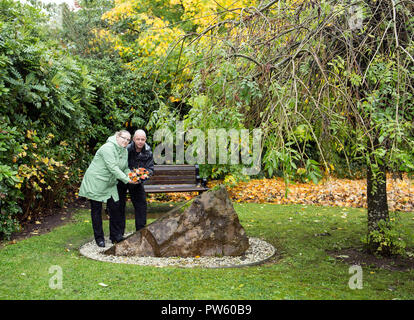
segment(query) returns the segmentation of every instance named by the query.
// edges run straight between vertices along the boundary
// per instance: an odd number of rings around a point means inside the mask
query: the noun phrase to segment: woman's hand
[[[140,183],[139,179],[138,181],[129,180],[129,182],[127,183],[132,184],[139,184]]]

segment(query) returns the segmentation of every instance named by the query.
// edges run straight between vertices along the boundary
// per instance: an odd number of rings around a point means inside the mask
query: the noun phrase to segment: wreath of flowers
[[[136,168],[132,170],[128,175],[131,181],[135,182],[139,182],[144,181],[149,178],[149,171],[144,168]]]

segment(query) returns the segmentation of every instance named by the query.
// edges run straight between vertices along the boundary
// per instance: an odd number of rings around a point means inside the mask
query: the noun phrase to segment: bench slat
[[[157,182],[157,181],[145,185],[169,185],[173,186],[185,184],[198,185],[198,184],[193,181],[188,181],[182,180],[184,181],[174,181],[170,182],[162,181]]]
[[[169,176],[165,175],[167,176],[153,176],[147,181],[168,181],[181,180],[196,181],[196,177],[194,175],[192,176],[175,176],[173,175]]]
[[[191,176],[195,177],[195,172],[191,172],[185,171],[186,172],[174,171],[166,171],[160,172],[155,171],[153,175],[154,176],[158,177],[171,176]]]
[[[166,165],[156,165],[155,164],[154,169],[155,172],[160,171],[194,171],[197,169],[193,166],[189,166],[185,165],[182,166],[178,165],[170,165],[172,166]]]
[[[146,193],[157,193],[180,192],[202,192],[207,190],[210,188],[205,187],[197,180],[198,176],[198,167],[194,165],[154,165],[154,174],[145,182],[144,187]]]
[[[182,192],[199,192],[208,190],[209,189],[201,186],[187,185],[173,185],[175,186],[167,185],[152,185],[148,186],[144,185],[144,188],[147,193],[151,193]]]

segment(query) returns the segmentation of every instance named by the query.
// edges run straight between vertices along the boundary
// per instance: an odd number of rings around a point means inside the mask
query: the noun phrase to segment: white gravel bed
[[[269,259],[275,254],[276,250],[273,246],[265,241],[258,238],[249,238],[250,247],[243,256],[239,256],[233,257],[229,256],[213,257],[184,258],[180,257],[168,257],[164,258],[158,257],[127,257],[102,254],[106,250],[112,245],[109,239],[105,239],[106,243],[106,247],[102,248],[97,246],[94,240],[87,243],[80,247],[80,253],[84,256],[92,259],[106,262],[132,264],[147,266],[164,267],[180,267],[191,268],[195,267],[210,268],[216,268],[237,267],[254,265],[259,264]]]

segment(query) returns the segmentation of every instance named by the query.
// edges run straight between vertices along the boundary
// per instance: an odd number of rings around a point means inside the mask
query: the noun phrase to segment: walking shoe
[[[126,239],[123,237],[122,237],[116,240],[111,240],[112,244],[115,244],[120,242]]]
[[[105,243],[102,239],[102,241],[98,241],[97,244],[99,247],[105,247]]]

